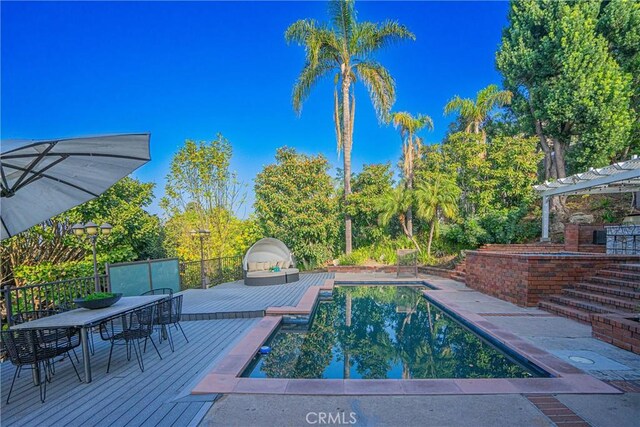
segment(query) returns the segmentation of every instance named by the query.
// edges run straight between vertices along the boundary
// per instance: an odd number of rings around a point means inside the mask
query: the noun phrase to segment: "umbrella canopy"
[[[82,203],[97,197],[119,180],[150,160],[149,143],[151,134],[126,134],[37,141],[11,140],[2,141],[0,149],[0,221],[0,240],[10,237]]]

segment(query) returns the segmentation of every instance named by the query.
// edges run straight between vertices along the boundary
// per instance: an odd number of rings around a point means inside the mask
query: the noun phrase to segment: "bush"
[[[24,285],[44,283],[67,279],[70,279],[93,276],[93,261],[79,261],[77,262],[68,262],[57,264],[53,264],[49,262],[32,266],[22,265],[15,268],[13,272],[16,284],[20,286]],[[104,264],[98,262],[99,273],[103,275]]]

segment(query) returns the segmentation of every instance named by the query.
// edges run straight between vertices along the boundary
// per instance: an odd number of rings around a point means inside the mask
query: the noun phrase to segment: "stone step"
[[[595,276],[587,280],[591,283],[605,285],[634,290],[635,291],[640,291],[640,282],[634,281],[615,278]]]
[[[545,300],[541,300],[539,303],[539,308],[552,313],[588,324],[591,324],[590,317],[590,313],[582,310],[578,309],[555,303],[551,301]]]
[[[636,264],[630,263],[628,264],[614,264],[609,267],[609,269],[621,269],[627,271],[640,272],[640,264]]]
[[[595,313],[617,313],[618,311],[610,307],[605,306],[591,301],[574,297],[554,295],[549,297],[549,301],[561,305],[568,306],[574,309],[578,309],[583,311]]]
[[[574,285],[574,289],[580,289],[593,292],[610,295],[613,295],[626,298],[626,299],[640,301],[640,293],[632,290],[609,286],[583,282],[585,283],[578,283]]]
[[[589,301],[605,307],[608,307],[616,311],[634,311],[638,303],[638,302],[623,298],[615,297],[610,295],[577,289],[563,289],[563,295],[566,296]]]
[[[631,281],[636,281],[640,282],[640,271],[619,270],[614,267],[610,267],[612,268],[607,268],[603,270],[598,271],[596,276],[601,277],[611,277],[619,279],[625,279]]]

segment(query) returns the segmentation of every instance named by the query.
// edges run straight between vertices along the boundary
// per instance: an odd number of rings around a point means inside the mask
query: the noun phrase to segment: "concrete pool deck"
[[[221,392],[221,397],[213,406],[201,425],[306,425],[319,423],[317,419],[307,420],[308,413],[315,413],[355,413],[356,421],[354,425],[425,425],[427,419],[429,425],[456,426],[530,425],[595,426],[636,426],[640,412],[640,356],[631,353],[592,338],[589,326],[550,314],[536,308],[522,308],[472,290],[460,282],[422,274],[420,278],[440,289],[434,292],[439,301],[459,311],[470,313],[483,323],[514,337],[522,346],[531,345],[545,352],[547,358],[551,358],[583,378],[583,385],[604,384],[590,379],[603,380],[617,387],[618,394],[601,394],[600,386],[584,392],[592,394],[576,394],[569,390],[559,391],[520,391],[496,390],[487,394],[480,382],[469,388],[469,380],[457,380],[467,384],[467,393],[457,391],[461,385],[452,390],[424,396],[408,395],[397,395],[384,384],[378,383],[363,395],[360,386],[349,393],[339,393],[340,386],[330,382],[315,393],[296,383],[303,380],[275,380],[270,387],[257,390],[245,383],[248,378],[227,377],[229,391]],[[334,275],[336,282],[356,282],[395,281],[393,275],[381,274],[338,274]],[[445,380],[413,380],[425,383]],[[585,358],[593,363],[583,363]]]

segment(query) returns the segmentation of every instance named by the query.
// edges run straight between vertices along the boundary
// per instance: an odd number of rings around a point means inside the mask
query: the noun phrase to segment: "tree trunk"
[[[431,254],[431,246],[432,244],[435,227],[435,222],[437,219],[438,218],[434,218],[432,221],[430,229],[428,244],[427,251],[427,255],[430,256]]]
[[[352,130],[351,111],[349,107],[350,103],[350,87],[351,83],[349,74],[349,70],[344,66],[342,87],[343,109],[343,130],[344,134],[342,139],[344,152],[344,203],[346,209],[348,202],[348,197],[351,193],[351,161],[352,139],[353,135]],[[349,214],[345,212],[345,253],[349,255],[352,251],[352,220]]]
[[[413,188],[413,138],[411,134],[409,134],[408,141],[408,149],[406,150],[407,162],[407,170],[406,183],[405,187],[410,193]],[[413,239],[413,221],[412,206],[410,205],[406,213],[406,216],[408,235],[409,238]]]
[[[553,142],[554,162],[556,170],[556,178],[566,178],[565,153],[565,144],[557,138],[553,138]]]

